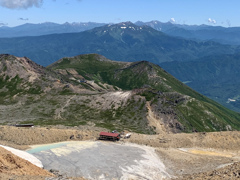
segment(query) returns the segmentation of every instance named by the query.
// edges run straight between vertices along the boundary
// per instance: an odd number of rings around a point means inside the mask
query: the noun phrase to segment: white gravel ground
[[[167,172],[165,166],[156,154],[154,148],[138,145],[128,143],[124,144],[110,142],[92,141],[82,141],[80,142],[73,141],[69,142],[60,143],[60,147],[58,144],[43,145],[44,149],[40,146],[33,146],[31,152],[42,161],[45,168],[49,170],[51,169],[55,169],[59,170],[61,174],[65,174],[70,177],[84,177],[88,179],[119,179],[123,180],[132,179],[144,179],[153,180],[167,178],[167,179],[171,177]]]

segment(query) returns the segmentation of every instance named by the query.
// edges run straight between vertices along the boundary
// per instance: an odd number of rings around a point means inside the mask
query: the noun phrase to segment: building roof
[[[112,133],[104,132],[100,132],[100,136],[103,135],[104,136],[108,136],[115,137],[119,136],[119,133]]]

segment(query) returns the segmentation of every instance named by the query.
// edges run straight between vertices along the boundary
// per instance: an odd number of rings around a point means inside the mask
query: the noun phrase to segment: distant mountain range
[[[50,22],[46,22],[46,23],[35,24],[31,24],[29,23],[14,27],[10,27],[4,26],[0,27],[0,38],[9,37],[14,37],[33,36],[38,36],[51,34],[68,33],[77,32],[81,32],[86,30],[93,29],[93,28],[105,25],[105,23],[96,23],[92,22],[80,23],[69,23],[67,22],[63,24],[59,24]]]
[[[163,23],[158,21],[143,22],[139,21],[134,24],[141,26],[146,25],[151,27],[157,30],[165,33],[171,36],[180,37],[197,41],[209,41],[209,40],[225,44],[240,45],[240,27],[227,27],[229,28],[219,26],[199,25],[186,25],[171,23],[172,22]],[[36,36],[53,34],[66,33],[80,32],[102,26],[107,24],[105,23],[84,22],[76,23],[67,23],[61,24],[46,22],[47,23],[33,24],[29,23],[14,27],[10,27],[4,26],[0,27],[0,38],[5,37],[13,37],[32,36]]]
[[[105,128],[109,130],[128,131],[150,134],[176,132],[197,132],[232,130],[240,130],[240,114],[229,110],[215,102],[196,92],[176,79],[157,65],[151,63],[146,61],[132,62],[126,62],[112,61],[98,54],[89,54],[63,58],[46,68],[39,65],[26,58],[21,58],[4,54],[0,56],[0,124],[28,123],[32,123],[36,125],[54,125],[58,124],[70,126],[87,125]]]
[[[197,41],[213,41],[225,44],[236,45],[240,45],[240,27],[227,27],[229,28],[219,26],[197,25],[185,25],[170,23],[171,22],[163,23],[158,21],[142,22],[139,21],[134,24],[139,25],[141,25],[139,26],[145,25],[149,26],[157,30],[165,33],[171,36],[177,37],[181,37],[187,39],[191,39]]]
[[[31,37],[5,38],[0,38],[0,52],[12,54],[18,56],[26,56],[32,59],[39,64],[46,66],[54,62],[62,57],[66,57],[89,53],[99,53],[111,59],[122,61],[132,61],[147,60],[156,64],[169,61],[185,61],[194,60],[206,56],[218,54],[233,54],[239,50],[239,47],[235,46],[224,45],[210,41],[206,42],[198,42],[190,40],[186,40],[182,38],[178,38],[167,35],[148,26],[138,26],[130,22],[115,24],[98,27],[84,32],[76,33],[55,34],[42,36]]]

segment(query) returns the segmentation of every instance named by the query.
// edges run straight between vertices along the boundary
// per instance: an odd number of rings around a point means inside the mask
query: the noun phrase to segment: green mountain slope
[[[240,112],[240,82],[239,78],[240,74],[240,54],[236,54],[232,55],[211,56],[202,58],[197,61],[188,62],[184,62],[178,63],[179,62],[170,63],[166,63],[160,64],[163,68],[183,82],[186,82],[188,86],[189,86],[212,99],[217,101],[223,105],[233,110]]]
[[[21,58],[10,55],[0,55],[0,124],[33,123],[36,125],[60,125],[74,126],[83,125],[101,127],[111,130],[116,129],[120,131],[125,130],[141,133],[153,134],[156,133],[206,131],[235,130],[239,130],[240,120],[239,122],[240,115],[225,108],[213,101],[197,93],[176,79],[158,66],[146,61],[134,62],[135,63],[111,61],[100,55],[94,54],[89,54],[68,58],[64,58],[56,62],[47,68],[38,65],[27,58]]]
[[[143,105],[150,111],[154,112],[157,119],[166,125],[166,129],[172,128],[176,132],[184,131],[188,132],[195,131],[211,131],[222,130],[239,129],[240,120],[239,122],[240,115],[225,108],[217,103],[198,93],[176,79],[158,66],[146,61],[131,63],[116,62],[107,60],[98,55],[92,54],[90,55],[83,55],[70,58],[63,58],[47,68],[54,70],[67,69],[72,68],[77,70],[79,74],[87,79],[93,79],[98,82],[105,83],[118,87],[124,90],[130,90],[140,97],[144,97],[146,104],[150,103],[150,106]],[[117,113],[113,109],[112,114]],[[89,66],[90,64],[94,66]]]

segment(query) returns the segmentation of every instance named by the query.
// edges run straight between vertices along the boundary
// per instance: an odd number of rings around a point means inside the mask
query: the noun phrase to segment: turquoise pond
[[[52,149],[61,147],[66,145],[70,143],[68,142],[63,142],[61,143],[57,143],[44,145],[40,145],[36,147],[30,149],[25,152],[27,152],[31,154],[37,153],[43,151],[50,150]]]

